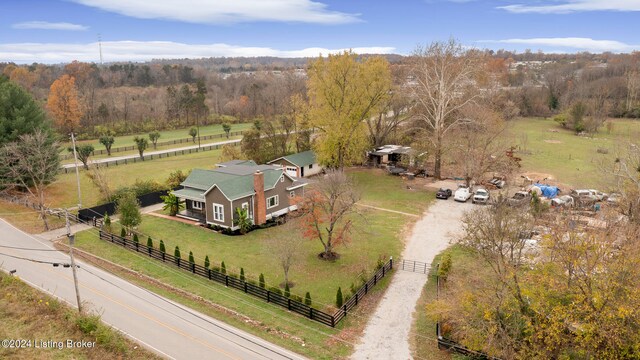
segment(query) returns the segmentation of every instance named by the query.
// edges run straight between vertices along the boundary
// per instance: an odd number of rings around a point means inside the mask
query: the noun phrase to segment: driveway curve
[[[427,275],[402,271],[397,271],[391,283],[379,305],[367,325],[360,343],[356,347],[352,359],[356,360],[375,359],[411,359],[409,340],[413,314],[422,290],[427,281]],[[430,264],[436,255],[448,247],[453,236],[459,234],[461,230],[461,220],[464,213],[473,207],[468,203],[456,203],[451,199],[446,201],[439,200],[429,207],[420,220],[415,224],[411,234],[407,240],[402,256],[406,259],[419,261]]]

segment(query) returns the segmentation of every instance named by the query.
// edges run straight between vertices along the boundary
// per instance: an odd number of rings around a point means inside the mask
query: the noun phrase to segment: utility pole
[[[79,172],[78,161],[76,147],[75,138],[73,133],[72,131],[71,136],[73,149],[75,168],[77,181],[78,201],[78,211],[79,209],[80,211],[82,202],[81,197],[80,181]]]
[[[83,314],[82,313],[82,305],[80,297],[76,267],[74,259],[73,250],[75,238],[75,234],[71,234],[71,231],[69,217],[69,213],[67,209],[65,209],[65,218],[66,222],[67,236],[69,240],[69,246],[70,250],[69,252],[71,264],[75,290],[78,309],[79,313]]]

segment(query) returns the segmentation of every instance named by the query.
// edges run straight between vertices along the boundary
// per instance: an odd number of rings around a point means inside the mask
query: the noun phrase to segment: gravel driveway
[[[386,293],[368,324],[360,343],[356,347],[352,359],[356,360],[373,359],[411,359],[409,340],[409,334],[416,305],[422,290],[427,281],[427,275],[401,271],[397,271]],[[451,235],[458,233],[461,226],[461,219],[464,212],[472,208],[470,203],[455,203],[451,197],[448,201],[438,200],[426,211],[421,219],[416,223],[404,249],[403,258],[413,260],[431,263],[436,255],[449,246]]]

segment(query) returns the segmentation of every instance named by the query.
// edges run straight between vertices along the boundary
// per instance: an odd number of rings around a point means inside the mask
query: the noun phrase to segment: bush
[[[208,255],[206,255],[204,262],[204,267],[208,269],[210,265],[210,261]]]
[[[261,288],[265,288],[265,279],[263,274],[261,273],[259,277],[259,287]]]
[[[222,274],[226,274],[226,266],[224,262],[225,261],[222,261],[221,266],[221,272]]]
[[[245,275],[244,270],[241,266],[240,273],[240,279],[241,281],[245,281]]]
[[[76,324],[82,333],[86,334],[90,334],[94,333],[97,329],[100,322],[100,316],[96,315],[79,315],[76,319]]]
[[[153,248],[153,241],[151,237],[148,237],[147,242],[147,247],[149,248]]]
[[[275,294],[281,295],[283,294],[281,290],[277,287],[270,287],[268,290],[272,293],[277,293]]]
[[[194,258],[192,251],[190,251],[189,254],[189,262],[190,264],[194,264],[195,263]]]
[[[310,293],[308,292],[307,291],[305,296],[304,303],[304,304],[310,306],[312,306],[312,302]]]
[[[127,234],[125,229],[123,228],[121,228],[121,231],[120,236],[124,238],[124,236],[125,238]]]
[[[180,251],[179,246],[176,246],[174,252],[174,256],[176,259],[180,259],[181,258],[181,254]]]
[[[303,301],[303,300],[300,296],[296,295],[291,295],[290,298],[291,300],[296,301],[300,303],[304,302]]]
[[[336,298],[336,307],[338,308],[342,307],[343,303],[343,297],[341,287],[339,287],[337,291]]]
[[[163,240],[160,240],[159,249],[161,253],[166,253],[165,245],[164,244]]]
[[[449,273],[450,273],[452,266],[452,261],[451,254],[447,253],[443,255],[441,263],[438,269],[438,276],[444,281],[446,281]]]
[[[134,233],[133,238],[134,245],[135,244],[139,244],[139,239],[137,233]]]
[[[126,193],[131,192],[135,194],[135,196],[139,196],[162,190],[167,190],[166,186],[152,180],[147,180],[143,181],[141,180],[137,180],[133,185],[126,187],[121,187],[115,190],[112,197],[113,201],[117,202],[117,200],[123,197]]]
[[[104,230],[109,233],[111,233],[112,229],[111,228],[111,220],[108,214],[105,214],[103,221],[104,226]]]
[[[284,292],[284,296],[288,298],[289,298],[291,294],[290,295],[290,290],[289,285],[287,282],[285,285]]]
[[[177,170],[170,173],[169,176],[166,181],[167,187],[170,189],[174,189],[179,186],[182,182],[184,182],[190,173],[190,171],[186,173],[185,173],[181,170]]]

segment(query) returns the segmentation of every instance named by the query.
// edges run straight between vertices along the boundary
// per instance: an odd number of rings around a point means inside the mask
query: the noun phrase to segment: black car
[[[452,196],[452,190],[450,189],[440,188],[436,194],[436,198],[440,199],[444,199],[446,200],[450,197]]]

